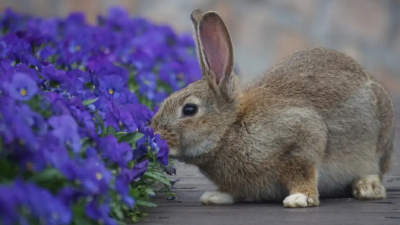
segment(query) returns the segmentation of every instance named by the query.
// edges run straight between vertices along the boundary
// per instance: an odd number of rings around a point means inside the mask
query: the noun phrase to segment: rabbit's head
[[[196,42],[196,49],[199,62],[202,73],[202,78],[183,89],[170,95],[161,105],[158,111],[152,119],[152,126],[155,132],[159,134],[162,138],[166,140],[170,148],[170,156],[180,158],[194,158],[203,154],[209,151],[215,147],[226,131],[235,121],[238,109],[238,98],[239,92],[237,82],[237,78],[233,73],[233,50],[230,35],[221,17],[215,12],[210,11],[204,13],[199,9],[192,11],[191,18],[194,28],[194,38]]]

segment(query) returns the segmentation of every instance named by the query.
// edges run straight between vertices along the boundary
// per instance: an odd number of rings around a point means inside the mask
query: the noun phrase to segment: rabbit
[[[253,202],[282,202],[284,207],[293,208],[319,206],[321,197],[353,196],[361,200],[381,199],[386,197],[386,191],[382,183],[383,176],[389,171],[392,157],[394,134],[394,115],[392,101],[384,87],[372,78],[355,60],[337,51],[323,48],[314,48],[297,51],[273,66],[254,82],[242,87],[237,77],[233,72],[234,59],[233,47],[230,34],[224,22],[217,12],[197,9],[192,11],[190,18],[193,24],[197,55],[202,74],[202,78],[173,93],[164,100],[153,117],[150,125],[156,133],[166,140],[170,150],[169,157],[179,159],[186,163],[197,166],[201,172],[217,186],[217,190],[205,192],[200,198],[201,204],[231,204],[248,201]]]

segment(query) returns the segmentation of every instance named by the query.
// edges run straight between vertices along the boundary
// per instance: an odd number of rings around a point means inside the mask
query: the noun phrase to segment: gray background
[[[178,32],[191,32],[191,24],[189,18],[191,11],[196,8],[218,11],[226,22],[228,27],[231,32],[234,44],[236,61],[239,66],[245,82],[249,81],[259,75],[273,63],[294,51],[302,48],[319,46],[331,48],[344,52],[353,57],[385,84],[391,92],[400,93],[400,0],[394,0],[251,0],[243,1],[235,0],[172,0],[165,1],[159,0],[0,0],[0,11],[9,5],[17,11],[40,16],[65,16],[72,11],[80,11],[86,13],[88,22],[94,23],[98,13],[105,13],[108,7],[112,5],[122,5],[134,16],[143,16],[157,23],[169,24]]]

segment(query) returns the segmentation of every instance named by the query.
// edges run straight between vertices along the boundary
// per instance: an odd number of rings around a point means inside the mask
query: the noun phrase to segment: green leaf
[[[132,215],[131,218],[132,222],[136,223],[137,221],[138,223],[138,217],[136,215]]]
[[[147,213],[139,212],[137,212],[138,217],[141,218],[147,217],[149,215]]]
[[[88,142],[90,142],[90,139],[88,138],[82,138],[80,141],[81,145],[84,145]]]
[[[151,207],[157,207],[157,205],[153,203],[141,200],[137,200],[136,203],[136,205],[140,206]]]
[[[140,191],[136,188],[130,188],[129,194],[136,199],[138,199],[140,195]]]
[[[115,215],[118,220],[122,220],[124,217],[122,209],[120,206],[121,205],[115,204],[113,204],[111,205],[113,214]]]
[[[49,81],[49,83],[48,83],[50,87],[56,88],[59,87],[59,82],[55,81]]]
[[[114,135],[117,139],[118,141],[119,139],[129,133],[125,132],[118,132]]]
[[[144,136],[144,134],[136,132],[134,133],[129,133],[119,138],[119,142],[124,142],[133,143],[137,143],[135,142]]]
[[[83,216],[78,216],[74,215],[72,223],[74,225],[95,225],[95,222],[88,218]]]
[[[82,101],[82,104],[85,106],[87,106],[97,101],[99,99],[97,98],[93,98],[95,99],[91,99]]]
[[[152,179],[164,184],[168,186],[171,186],[171,183],[164,177],[154,173],[155,172],[148,171],[146,172],[145,172],[144,176],[149,178],[153,178]]]
[[[33,175],[30,179],[30,180],[34,182],[39,186],[47,189],[53,193],[55,193],[61,188],[66,185],[67,180],[61,173],[61,172],[54,168],[48,168],[41,172]]]
[[[72,206],[73,218],[72,225],[94,225],[98,223],[96,223],[85,215],[85,201],[84,199],[80,199]]]
[[[116,133],[115,127],[114,129],[112,126],[107,126],[106,131],[107,129],[107,134],[110,135],[108,134],[115,135]]]
[[[12,161],[8,160],[5,158],[1,158],[0,161],[0,183],[2,183],[13,179],[18,173],[19,169],[18,164],[12,163]]]
[[[95,115],[95,116],[98,121],[99,121],[102,134],[102,136],[104,131],[105,133],[104,124],[104,123],[102,119],[98,113],[97,112],[93,114]]]
[[[51,180],[52,181],[57,180],[64,179],[64,177],[59,170],[58,170],[54,168],[50,168],[34,175],[31,179],[36,182],[42,182]]]
[[[148,188],[147,189],[146,187],[145,192],[150,195],[155,195],[155,193],[152,189]]]

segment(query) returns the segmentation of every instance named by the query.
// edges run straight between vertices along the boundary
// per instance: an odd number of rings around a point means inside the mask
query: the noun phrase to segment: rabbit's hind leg
[[[380,159],[379,163],[380,169],[380,173],[372,174],[362,177],[354,182],[352,186],[353,190],[353,196],[356,198],[361,200],[378,199],[386,198],[386,190],[382,184],[382,180],[385,173],[387,173],[390,168],[393,152],[394,128],[394,114],[393,105],[389,96],[382,86],[372,81],[371,87],[377,99],[376,104],[377,109],[377,114],[380,124],[380,133],[378,137],[377,153]]]
[[[384,187],[381,182],[380,178],[378,174],[374,174],[372,175],[368,175],[359,179],[354,182],[352,186],[353,192],[353,196],[358,199],[361,200],[366,200],[379,199],[386,198],[386,191]]]

